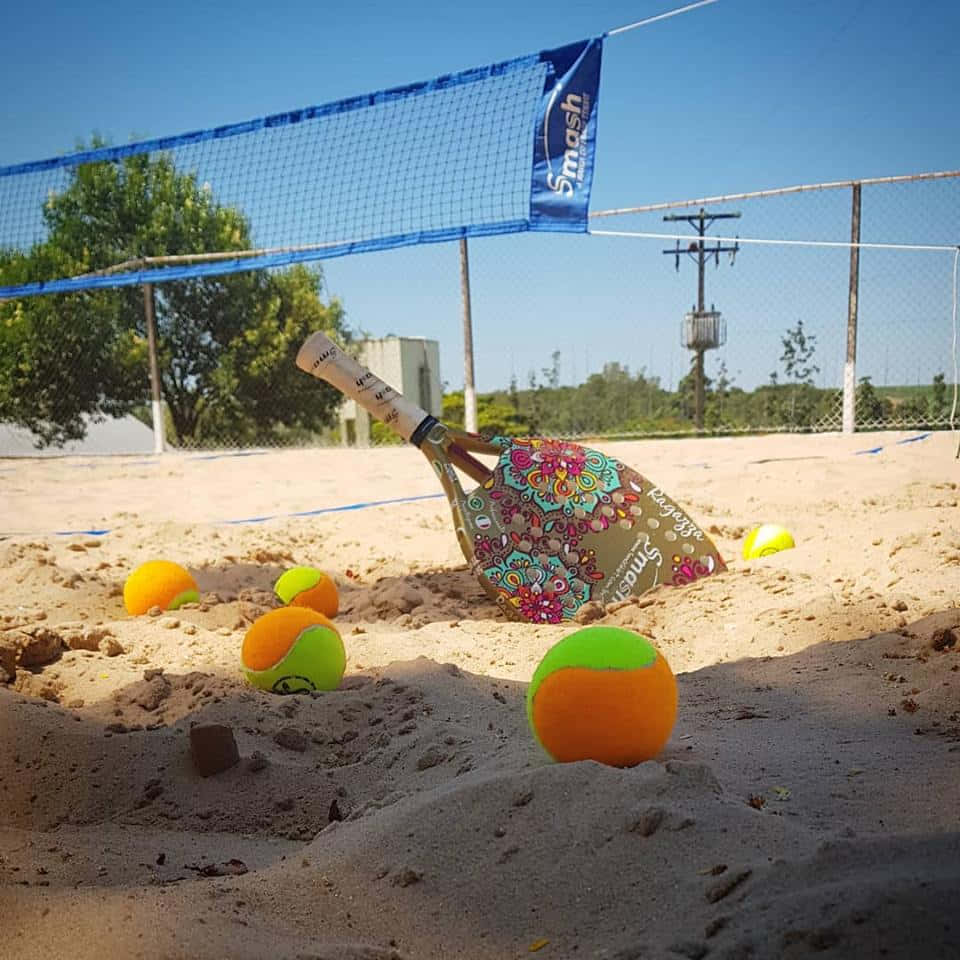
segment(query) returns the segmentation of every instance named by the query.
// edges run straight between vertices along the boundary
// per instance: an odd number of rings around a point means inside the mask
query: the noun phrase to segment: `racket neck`
[[[485,483],[492,476],[492,471],[476,458],[472,456],[455,441],[450,439],[445,426],[440,437],[435,441],[429,436],[434,427],[443,425],[434,417],[428,414],[411,434],[410,442],[416,446],[431,460],[438,456],[448,460],[454,466],[479,484]]]
[[[417,447],[421,448],[424,441],[432,428],[440,422],[436,418],[428,414],[423,419],[410,436],[410,442]]]

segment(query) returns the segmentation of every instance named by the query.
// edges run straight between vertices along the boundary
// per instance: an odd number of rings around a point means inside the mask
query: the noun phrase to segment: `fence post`
[[[851,434],[855,432],[856,352],[858,313],[859,257],[861,201],[861,182],[853,182],[851,231],[850,265],[848,306],[846,360],[844,369],[842,431]]]
[[[464,369],[464,399],[465,427],[468,432],[477,433],[477,410],[474,373],[472,318],[467,241],[466,237],[460,237],[461,290],[463,305]]]
[[[153,285],[148,283],[143,285],[145,316],[145,322],[147,334],[150,378],[151,384],[151,403],[154,444],[154,453],[159,454],[164,452],[165,446],[165,432],[161,390],[161,384],[157,354]]]

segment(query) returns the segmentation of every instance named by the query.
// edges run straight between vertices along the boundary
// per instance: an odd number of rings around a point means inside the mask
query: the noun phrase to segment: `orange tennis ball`
[[[262,689],[282,694],[337,689],[345,671],[346,657],[343,642],[333,623],[325,615],[306,607],[289,606],[274,609],[256,619],[246,633],[241,650],[242,664],[249,682]]]
[[[198,587],[192,575],[179,564],[164,560],[147,561],[135,569],[125,581],[123,591],[124,605],[130,615],[139,615],[156,606],[164,610],[173,610],[189,602],[200,602]]]
[[[277,579],[274,589],[275,594],[286,605],[308,607],[331,618],[337,615],[339,608],[339,599],[336,584],[327,574],[316,568],[305,566],[300,566],[289,569]]]
[[[655,757],[668,741],[675,723],[677,707],[677,682],[666,660],[647,638],[633,631],[614,627],[594,626],[574,631],[549,650],[538,666],[528,687],[526,704],[529,724],[539,743],[554,760],[562,762],[590,759],[617,767],[632,766]]]

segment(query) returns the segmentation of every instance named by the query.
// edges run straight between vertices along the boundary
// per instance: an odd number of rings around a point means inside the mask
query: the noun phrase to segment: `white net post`
[[[147,332],[151,389],[151,407],[154,448],[154,454],[162,454],[165,449],[165,428],[162,401],[162,385],[158,362],[153,284],[143,284],[145,315],[145,323]]]

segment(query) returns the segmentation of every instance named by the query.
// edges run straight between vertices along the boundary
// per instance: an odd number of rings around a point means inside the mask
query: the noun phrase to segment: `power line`
[[[611,37],[618,34],[665,19],[673,17],[716,2],[718,0],[699,0],[699,2],[692,3],[685,6],[620,27],[607,31],[606,36]]]
[[[758,198],[781,196],[801,192],[848,188],[858,183],[864,186],[884,184],[915,182],[929,180],[960,178],[960,170],[953,170],[850,180],[834,181],[775,188],[680,201],[671,201],[591,212],[588,217],[595,218],[637,214],[672,208],[699,206]]]
[[[951,244],[912,244],[888,242],[871,242],[831,241],[776,239],[712,236],[708,239],[717,241],[744,244],[797,246],[886,249],[890,250],[954,252],[958,246]],[[605,236],[626,238],[679,240],[688,239],[687,235],[669,234],[655,232],[592,230],[588,234],[595,236]]]

